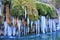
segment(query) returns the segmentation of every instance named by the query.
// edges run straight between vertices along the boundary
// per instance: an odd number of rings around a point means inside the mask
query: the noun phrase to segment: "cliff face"
[[[39,0],[40,2],[43,1],[43,2],[48,4],[52,6],[53,7],[55,7],[55,11],[56,11],[58,15],[60,15],[59,10],[60,12],[59,8],[60,10],[60,0]]]
[[[2,12],[4,12],[2,10],[3,6],[1,1],[3,0],[0,0],[0,24],[3,23],[3,16]]]
[[[58,9],[60,8],[60,0],[39,0],[37,1],[44,2],[50,4],[54,6]]]
[[[8,0],[3,0],[1,1],[2,5],[2,12],[4,15],[2,16],[6,16],[6,21],[9,22],[10,22],[9,17],[10,17],[9,13],[10,15],[9,9],[10,1]]]
[[[2,16],[2,2],[0,0],[0,16]]]

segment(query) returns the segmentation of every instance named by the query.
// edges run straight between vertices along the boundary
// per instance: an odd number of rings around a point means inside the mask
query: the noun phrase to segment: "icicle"
[[[19,36],[20,38],[20,32],[21,20],[18,20],[17,24],[18,22],[17,26],[18,24],[18,30]]]
[[[8,33],[8,36],[11,36],[12,34],[12,26],[11,28],[8,24],[8,31],[7,29]]]
[[[35,21],[36,29],[36,35],[37,33],[37,21]]]
[[[25,28],[25,24],[24,27],[24,35],[26,34],[25,31],[26,33]]]
[[[13,24],[13,36],[15,36],[16,32],[15,24],[14,20],[14,16],[13,18],[13,22],[12,20]]]
[[[46,32],[48,32],[48,20],[46,18]]]
[[[14,16],[13,18],[13,22],[12,20],[14,26]]]
[[[55,19],[53,19],[53,30],[56,31],[56,26]]]
[[[13,28],[13,36],[15,36],[16,32],[16,28],[14,26]]]
[[[57,30],[59,30],[60,28],[60,15],[58,15],[59,21],[58,20]]]
[[[4,36],[6,36],[7,32],[7,23],[8,22],[4,21]]]
[[[27,15],[26,7],[25,10],[25,19]]]
[[[22,7],[25,12],[25,19],[27,15],[26,7],[25,9],[23,5]]]
[[[27,23],[29,26],[29,18],[27,18]]]
[[[59,25],[60,23],[60,14],[59,16]]]
[[[44,34],[45,32],[46,25],[45,22],[45,16],[41,16],[41,30]]]
[[[38,35],[40,32],[40,21],[38,19],[38,26],[37,24],[38,30]]]
[[[52,19],[49,19],[49,27],[51,33],[52,31]]]
[[[28,30],[29,33],[29,18],[27,18]]]
[[[33,21],[31,21],[31,29],[32,27]]]

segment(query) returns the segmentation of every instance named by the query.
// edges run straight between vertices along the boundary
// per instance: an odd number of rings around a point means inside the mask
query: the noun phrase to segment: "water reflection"
[[[60,34],[59,36],[60,32],[54,32],[52,33],[40,34],[38,37],[36,34],[32,35],[29,35],[21,37],[17,37],[15,36],[16,37],[12,37],[4,36],[6,37],[0,36],[0,40],[60,40]]]

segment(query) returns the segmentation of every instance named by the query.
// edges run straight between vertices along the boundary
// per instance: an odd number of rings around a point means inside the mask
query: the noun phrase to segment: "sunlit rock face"
[[[56,4],[52,1],[54,0],[38,0],[38,1],[50,4],[51,5],[56,6]]]
[[[53,0],[39,0],[37,1],[44,2],[51,2]]]

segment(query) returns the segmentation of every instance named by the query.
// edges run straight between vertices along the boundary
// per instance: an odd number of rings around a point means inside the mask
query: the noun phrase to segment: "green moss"
[[[44,16],[48,14],[50,18],[55,18],[56,17],[56,13],[54,12],[54,9],[50,5],[47,5],[43,3],[39,3],[37,2],[35,4],[31,4],[31,2],[28,2],[29,3],[29,5],[24,5],[24,6],[27,6],[27,8],[26,7],[23,7],[25,8],[28,9],[27,11],[29,12],[27,12],[28,13],[28,17],[30,20],[35,21],[35,20],[38,20],[38,19],[41,14],[42,16]],[[24,10],[22,8],[23,5],[19,3],[17,0],[13,0],[13,5],[12,5],[11,14],[12,16],[16,16],[19,17],[19,16],[24,15]],[[32,5],[34,5],[33,8]],[[32,14],[31,16],[30,14]],[[38,15],[39,13],[40,15]],[[36,4],[36,7],[35,7]],[[37,12],[37,11],[39,11]],[[16,2],[16,3],[15,3]],[[32,2],[33,3],[33,2]],[[30,10],[31,9],[31,10]],[[29,10],[30,10],[30,11]],[[32,10],[32,11],[31,11]]]
[[[49,5],[43,4],[45,3],[37,3],[39,2],[35,3],[36,4],[36,8],[37,8],[39,14],[44,16],[48,14],[50,18],[55,18],[57,16],[55,12],[53,11],[54,9]]]
[[[11,14],[11,16],[16,17],[24,16],[24,10],[22,9],[22,5],[20,4],[18,0],[12,0],[11,4],[12,2]]]
[[[15,16],[18,17],[25,14],[24,13],[24,12],[21,5],[18,5],[14,6],[11,10],[11,15],[15,17]]]
[[[47,14],[46,7],[45,5],[40,3],[36,3],[36,7],[38,11],[40,14],[41,15],[46,15]]]

